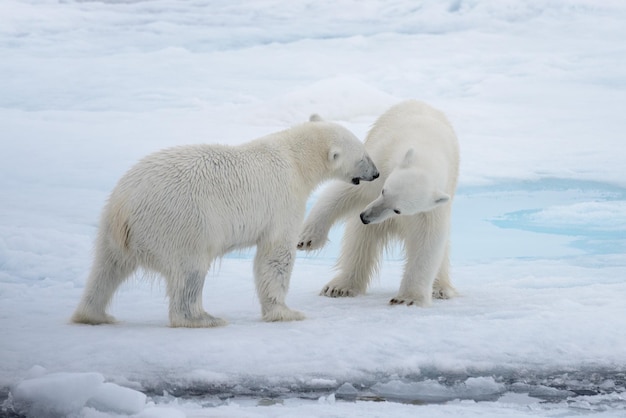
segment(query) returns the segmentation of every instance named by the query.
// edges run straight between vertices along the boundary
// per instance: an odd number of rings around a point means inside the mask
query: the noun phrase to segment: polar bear
[[[171,327],[212,327],[226,325],[225,321],[204,311],[202,303],[202,289],[208,269],[215,259],[233,250],[253,246],[257,247],[254,263],[255,283],[264,321],[287,321],[304,319],[303,314],[287,308],[285,299],[293,266],[299,229],[304,218],[306,202],[310,193],[322,181],[333,178],[357,184],[362,180],[371,181],[378,177],[378,171],[359,140],[351,132],[337,124],[323,121],[315,115],[310,121],[239,146],[207,145],[180,146],[160,151],[145,157],[125,174],[113,190],[103,211],[96,243],[94,263],[81,300],[72,318],[73,322],[92,324],[112,323],[115,319],[106,313],[106,309],[119,285],[139,267],[164,276],[169,300],[169,318]]]
[[[370,131],[365,143],[366,149],[380,171],[381,179],[358,188],[352,188],[336,183],[329,186],[317,201],[306,220],[299,239],[298,249],[308,251],[319,249],[325,244],[329,230],[336,221],[347,218],[341,253],[336,266],[339,274],[322,289],[321,294],[329,297],[354,296],[365,292],[377,268],[380,255],[390,240],[396,238],[404,244],[406,262],[399,292],[389,303],[423,306],[428,306],[432,301],[432,296],[443,299],[453,297],[456,293],[449,279],[449,245],[451,206],[456,187],[459,169],[459,149],[455,132],[443,113],[422,102],[411,100],[393,106],[379,118]]]

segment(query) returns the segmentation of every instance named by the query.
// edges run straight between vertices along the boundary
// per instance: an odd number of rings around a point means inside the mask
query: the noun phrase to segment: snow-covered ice
[[[539,417],[587,416],[622,417],[626,414],[626,157],[623,142],[626,125],[626,4],[616,0],[297,1],[105,1],[5,0],[0,3],[0,399],[0,416],[101,417],[421,416]],[[90,265],[99,212],[116,181],[138,158],[166,146],[200,142],[241,143],[303,121],[314,111],[343,124],[362,138],[377,115],[406,97],[424,100],[445,111],[458,131],[462,159],[460,185],[454,204],[451,278],[462,296],[422,309],[387,305],[399,285],[402,263],[401,250],[391,250],[367,296],[331,300],[317,295],[331,277],[341,238],[341,226],[333,229],[329,246],[315,254],[299,254],[287,302],[307,314],[307,321],[292,323],[262,323],[251,276],[251,250],[230,254],[209,272],[203,297],[208,310],[231,323],[219,329],[170,329],[163,283],[140,276],[121,287],[110,310],[120,322],[110,326],[77,326],[67,321],[80,297]]]
[[[105,377],[98,373],[47,373],[40,367],[34,366],[38,371],[37,376],[23,379],[11,392],[12,397],[11,401],[14,409],[29,416],[55,416],[72,415],[86,407],[101,411],[113,412],[120,414],[134,414],[145,410],[146,395],[136,390],[105,381]]]

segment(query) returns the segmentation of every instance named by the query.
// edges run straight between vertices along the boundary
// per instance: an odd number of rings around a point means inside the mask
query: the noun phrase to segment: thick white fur
[[[338,124],[314,120],[239,146],[203,145],[181,146],[157,152],[146,157],[129,170],[119,181],[103,211],[96,246],[94,263],[81,301],[72,318],[73,322],[93,324],[110,323],[115,320],[105,312],[119,285],[139,267],[158,273],[166,277],[170,324],[174,327],[212,327],[227,324],[224,320],[209,315],[202,307],[202,291],[206,273],[215,259],[233,250],[257,245],[254,267],[255,282],[264,321],[303,320],[303,314],[288,308],[285,301],[294,260],[297,237],[304,215],[306,201],[310,193],[320,182],[332,178],[348,181],[372,180],[379,175],[362,143],[347,130]]]
[[[364,293],[377,269],[381,253],[391,239],[400,239],[404,245],[406,263],[399,292],[389,303],[425,306],[431,304],[433,295],[437,298],[450,298],[456,294],[449,277],[449,242],[451,206],[456,187],[459,167],[459,151],[456,135],[443,113],[420,101],[405,101],[391,108],[380,117],[370,131],[365,143],[366,149],[380,171],[381,179],[358,188],[351,188],[339,183],[332,183],[321,196],[306,220],[299,239],[298,248],[309,251],[320,248],[326,243],[329,230],[336,221],[348,218],[340,257],[336,266],[339,274],[323,288],[321,294],[332,297],[360,295]]]

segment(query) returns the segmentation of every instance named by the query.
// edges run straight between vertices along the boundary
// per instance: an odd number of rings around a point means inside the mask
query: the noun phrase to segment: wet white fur
[[[332,178],[350,181],[354,178],[372,180],[377,173],[361,142],[342,126],[317,119],[313,122],[308,122],[240,146],[194,145],[166,149],[147,156],[128,171],[115,187],[103,211],[96,244],[94,263],[81,301],[72,318],[73,322],[93,324],[110,323],[115,320],[105,312],[118,286],[139,267],[158,273],[166,279],[169,308],[170,325],[174,327],[210,327],[224,325],[225,321],[207,314],[202,306],[202,291],[206,273],[215,259],[233,250],[251,246],[258,247],[254,262],[255,282],[264,321],[303,320],[303,314],[288,308],[285,303],[298,235],[309,194],[320,182]]]
[[[370,131],[366,140],[366,149],[381,173],[380,179],[359,188],[351,188],[339,183],[331,184],[320,197],[304,224],[297,246],[303,250],[313,250],[323,247],[332,224],[342,219],[347,219],[341,254],[336,267],[339,274],[322,289],[322,295],[334,297],[364,294],[377,268],[381,254],[390,239],[400,239],[404,245],[406,263],[399,291],[390,303],[424,306],[431,304],[433,293],[436,298],[449,298],[456,294],[449,277],[449,245],[451,206],[456,187],[459,167],[459,151],[456,135],[444,114],[422,102],[406,101],[391,108],[380,117]]]

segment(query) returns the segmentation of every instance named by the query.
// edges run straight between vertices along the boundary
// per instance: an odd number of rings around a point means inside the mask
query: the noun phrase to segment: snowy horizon
[[[0,3],[0,337],[0,415],[97,417],[392,416],[623,416],[626,409],[626,173],[624,146],[626,95],[626,3],[615,0],[298,1],[106,1],[6,0]],[[404,99],[423,100],[446,113],[458,134],[461,150],[461,174],[452,212],[452,282],[461,296],[422,309],[387,305],[399,287],[403,253],[395,248],[387,254],[378,278],[364,297],[332,299],[317,295],[332,275],[343,228],[333,228],[328,246],[315,254],[298,253],[287,304],[307,314],[305,322],[262,323],[252,277],[252,249],[229,254],[209,272],[203,292],[206,310],[229,321],[227,327],[212,329],[169,329],[164,283],[138,276],[121,287],[110,309],[119,322],[110,326],[79,326],[68,323],[85,285],[101,208],[120,176],[144,155],[166,147],[196,143],[240,144],[307,120],[312,112],[344,125],[362,139],[381,112]],[[311,195],[310,209],[321,189]]]

